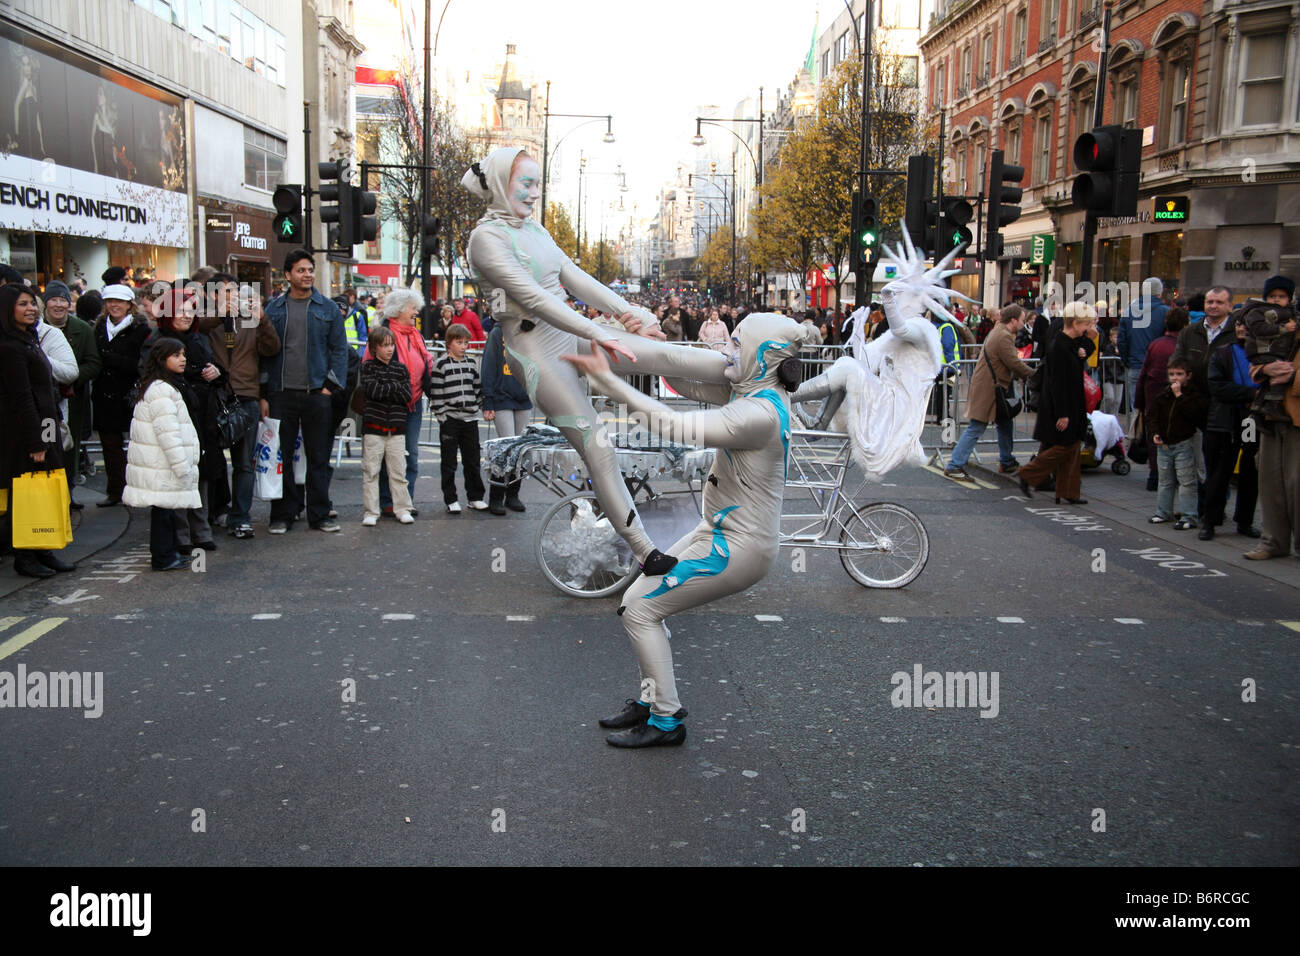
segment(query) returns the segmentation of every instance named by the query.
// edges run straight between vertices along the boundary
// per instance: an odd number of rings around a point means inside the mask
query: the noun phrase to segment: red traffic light
[[[1074,161],[1076,168],[1082,171],[1108,171],[1113,169],[1117,155],[1118,137],[1115,132],[1122,127],[1100,127],[1091,131],[1081,134],[1076,141],[1074,148]]]

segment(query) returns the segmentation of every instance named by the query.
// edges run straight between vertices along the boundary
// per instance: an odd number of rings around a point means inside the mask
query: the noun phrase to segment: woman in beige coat
[[[958,440],[945,471],[946,476],[957,480],[972,481],[964,467],[976,443],[991,422],[997,426],[1000,466],[1001,473],[1013,473],[1020,467],[1013,455],[1012,420],[997,421],[994,383],[1008,389],[1014,379],[1028,379],[1033,370],[1020,359],[1015,348],[1015,337],[1025,321],[1021,307],[1013,304],[1008,306],[998,314],[994,328],[985,341],[981,356],[972,376],[967,403],[968,426]]]

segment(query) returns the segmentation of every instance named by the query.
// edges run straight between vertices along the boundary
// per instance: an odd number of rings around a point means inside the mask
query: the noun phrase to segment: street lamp
[[[719,190],[719,196],[727,207],[729,212],[731,232],[731,289],[730,296],[731,304],[735,306],[736,290],[736,268],[737,254],[736,217],[735,182],[736,178],[733,152],[733,173],[719,173],[713,170],[706,176],[699,177],[710,180],[710,185]],[[718,177],[731,179],[731,196],[729,200],[724,190],[711,180]],[[693,182],[694,174],[689,174],[688,179],[688,188]],[[710,202],[710,218],[712,214],[712,207]],[[711,242],[712,234],[712,229],[709,233]]]
[[[762,204],[761,190],[763,173],[764,127],[765,123],[763,105],[763,88],[759,87],[759,115],[757,119],[749,118],[714,119],[696,116],[697,131],[691,141],[692,145],[699,147],[705,145],[706,140],[702,133],[702,124],[719,126],[732,134],[745,148],[755,166],[755,186],[758,204]],[[725,123],[746,123],[757,124],[759,128],[757,158],[744,138]],[[733,244],[735,239],[734,204],[733,199]],[[733,193],[735,183],[733,169]],[[733,280],[733,300],[734,298],[734,278]],[[766,284],[764,275],[762,285]],[[764,287],[763,291],[764,297],[766,291]]]
[[[578,128],[603,119],[606,123],[606,131],[602,138],[602,143],[611,144],[616,141],[612,129],[612,114],[573,114],[550,112],[549,104],[550,81],[547,81],[547,100],[544,112],[544,131],[541,200],[542,207],[541,216],[541,224],[545,227],[547,210],[546,201],[550,156],[557,151],[565,138]],[[577,118],[585,120],[575,126],[561,137],[554,150],[549,150],[549,120],[552,116],[566,118]]]

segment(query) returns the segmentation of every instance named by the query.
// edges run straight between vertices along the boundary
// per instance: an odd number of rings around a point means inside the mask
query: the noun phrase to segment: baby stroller
[[[1088,416],[1088,426],[1081,453],[1081,464],[1083,468],[1095,468],[1100,466],[1106,457],[1115,457],[1110,467],[1113,473],[1120,476],[1127,475],[1131,470],[1131,462],[1127,459],[1125,451],[1125,437],[1121,426],[1117,417],[1093,410]]]

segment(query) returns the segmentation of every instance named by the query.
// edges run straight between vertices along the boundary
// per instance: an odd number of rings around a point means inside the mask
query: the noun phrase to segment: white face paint
[[[529,218],[540,195],[540,168],[535,160],[526,158],[517,163],[509,184],[509,204],[513,213],[521,218]]]
[[[724,375],[731,383],[738,383],[740,379],[739,359],[740,355],[740,342],[738,337],[733,335],[722,351],[727,361]]]

